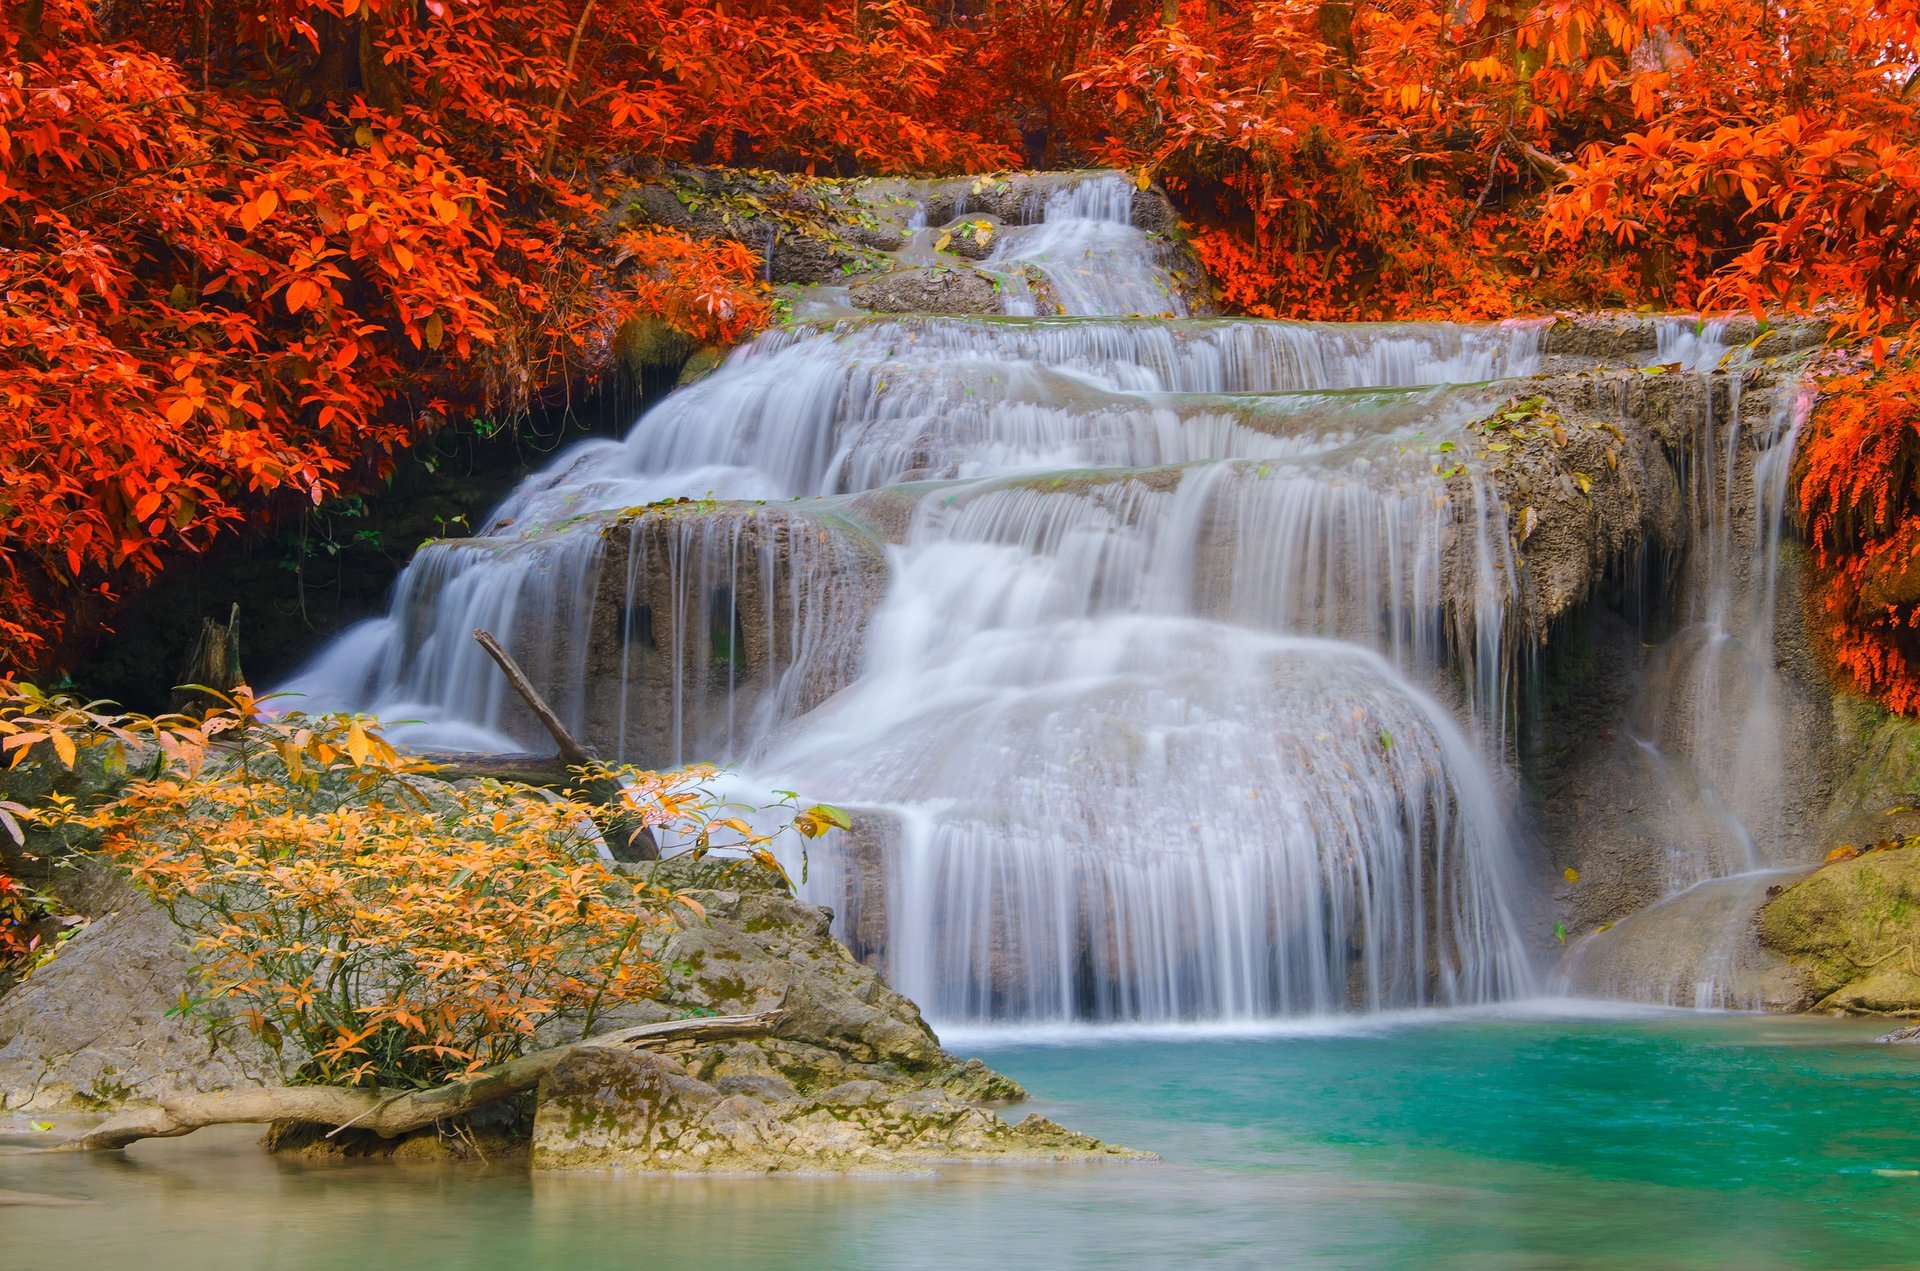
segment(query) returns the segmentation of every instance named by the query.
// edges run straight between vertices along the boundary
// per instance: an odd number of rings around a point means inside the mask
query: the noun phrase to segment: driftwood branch
[[[559,755],[553,760],[530,755],[439,754],[427,753],[420,756],[440,765],[444,774],[457,777],[483,777],[549,787],[570,787],[592,801],[611,807],[623,806],[621,783],[610,779],[582,779],[570,769],[594,764],[599,758],[592,748],[577,740],[491,632],[477,628],[472,635],[499,667],[510,684],[553,738]],[[611,855],[622,862],[659,860],[659,848],[650,828],[639,818],[621,818],[606,826],[605,836]]]
[[[669,1021],[626,1029],[530,1054],[485,1071],[469,1080],[424,1090],[366,1090],[326,1086],[243,1089],[170,1098],[153,1105],[127,1108],[65,1145],[73,1150],[114,1150],[144,1139],[181,1136],[212,1125],[294,1122],[343,1128],[351,1125],[388,1139],[462,1115],[532,1089],[567,1058],[589,1048],[646,1048],[674,1042],[706,1042],[761,1036],[769,1033],[782,1013],[777,1010],[755,1014]]]
[[[535,689],[523,671],[489,631],[477,628],[472,636],[499,666],[511,685],[526,703],[555,741],[560,758],[570,765],[591,763],[596,757],[591,750],[574,738],[558,716]]]

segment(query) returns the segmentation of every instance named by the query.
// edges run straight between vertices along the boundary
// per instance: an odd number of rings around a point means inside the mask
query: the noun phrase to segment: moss
[[[636,383],[641,382],[648,372],[673,370],[676,375],[693,350],[693,343],[686,335],[659,318],[638,316],[623,323],[613,338],[615,357]]]
[[[748,993],[744,981],[738,977],[719,977],[700,981],[701,988],[712,1001],[744,1001]]]
[[[1834,700],[1834,729],[1838,747],[1852,754],[1852,765],[1836,787],[1829,805],[1829,831],[1834,838],[1865,843],[1877,842],[1898,833],[1920,830],[1920,731],[1920,721],[1893,715],[1870,701],[1843,695]]]
[[[1758,925],[1762,943],[1806,968],[1821,1007],[1877,1014],[1920,1013],[1920,846],[1870,852],[1826,866],[1806,880],[1783,891],[1762,908]]]

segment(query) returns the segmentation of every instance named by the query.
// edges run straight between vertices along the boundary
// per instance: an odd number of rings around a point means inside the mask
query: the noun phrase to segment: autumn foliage
[[[1732,308],[1818,314],[1880,355],[1908,331],[1917,286],[1916,7],[1910,0],[1838,0],[1817,6],[1750,0],[924,0],[197,0],[135,5],[25,0],[0,17],[0,498],[0,647],[13,662],[58,662],[76,595],[123,589],[237,522],[287,500],[319,500],[376,474],[421,433],[475,412],[520,406],[603,365],[607,334],[626,316],[653,313],[706,341],[739,338],[769,317],[746,251],[661,230],[607,236],[603,215],[626,181],[667,159],[852,175],[1104,162],[1161,182],[1181,205],[1225,304],[1278,318],[1491,317],[1563,307]],[[1905,500],[1880,460],[1904,446],[1908,399],[1897,378],[1863,410],[1828,404],[1812,424],[1804,493],[1841,661],[1869,687],[1920,686],[1885,633],[1905,622],[1859,574],[1860,552],[1900,553]]]
[[[659,991],[659,945],[676,923],[701,916],[695,901],[612,868],[602,838],[638,823],[683,850],[741,855],[740,868],[779,869],[767,847],[776,831],[815,837],[846,819],[832,807],[759,809],[752,819],[707,793],[708,768],[656,773],[597,767],[591,777],[620,784],[623,797],[607,805],[487,781],[457,786],[433,779],[433,766],[397,752],[371,719],[275,712],[243,687],[206,716],[131,717],[0,680],[0,751],[10,769],[33,763],[122,774],[123,782],[88,806],[60,796],[10,807],[5,826],[100,833],[102,850],[161,903],[193,943],[202,990],[178,1004],[220,1033],[243,1029],[278,1054],[290,1080],[332,1084],[418,1087],[461,1078],[522,1053],[542,1034],[587,1035],[603,1012]],[[0,873],[0,972],[33,962],[31,898]]]
[[[0,650],[15,664],[56,660],[82,594],[119,590],[278,500],[320,500],[382,471],[401,448],[454,415],[513,409],[599,365],[609,331],[633,312],[656,312],[703,340],[735,339],[767,318],[750,257],[736,246],[650,233],[602,243],[596,222],[608,164],[638,156],[887,167],[1005,162],[1010,152],[944,126],[934,94],[957,55],[920,11],[880,1],[861,12],[809,4],[793,10],[671,0],[229,0],[97,6],[74,0],[29,0],[0,7],[0,622]]]

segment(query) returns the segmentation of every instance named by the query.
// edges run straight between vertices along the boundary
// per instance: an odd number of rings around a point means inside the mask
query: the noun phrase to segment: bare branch
[[[212,1125],[293,1122],[343,1128],[354,1124],[387,1139],[462,1115],[531,1089],[569,1057],[586,1049],[627,1047],[643,1049],[676,1041],[707,1042],[768,1034],[783,1013],[777,1010],[755,1014],[678,1020],[643,1025],[536,1052],[489,1069],[468,1080],[424,1090],[357,1089],[326,1086],[267,1087],[182,1096],[121,1111],[65,1145],[71,1150],[115,1150],[144,1139],[181,1136]]]

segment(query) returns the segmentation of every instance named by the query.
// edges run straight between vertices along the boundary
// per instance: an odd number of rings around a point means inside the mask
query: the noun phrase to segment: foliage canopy
[[[1821,599],[1838,665],[1903,710],[1920,706],[1912,590],[1895,583],[1920,536],[1902,457],[1914,449],[1914,371],[1904,347],[1920,288],[1914,0],[1370,0],[196,0],[141,4],[23,0],[0,14],[0,651],[15,665],[58,664],[81,596],[121,591],[263,508],[325,497],[380,474],[400,449],[450,418],[519,407],[601,365],[609,332],[628,316],[654,314],[703,340],[734,340],[770,318],[742,245],[654,230],[608,238],[601,217],[624,183],[664,160],[853,174],[1106,162],[1162,183],[1183,207],[1224,302],[1248,313],[1289,317],[1494,317],[1566,306],[1744,307],[1823,314],[1886,367],[1836,387],[1811,429],[1801,497],[1817,546]]]

